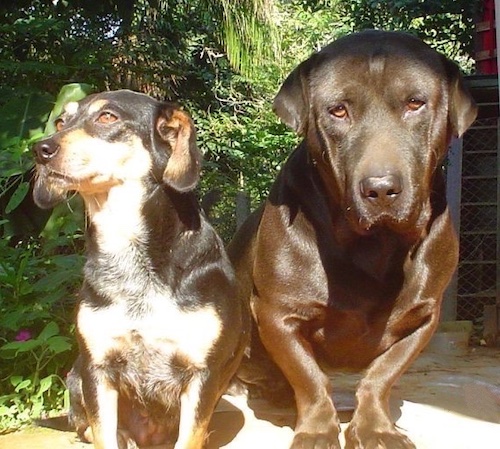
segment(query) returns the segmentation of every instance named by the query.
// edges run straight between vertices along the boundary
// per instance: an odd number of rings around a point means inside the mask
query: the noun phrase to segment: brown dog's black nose
[[[381,205],[386,205],[392,203],[402,191],[402,183],[401,179],[398,175],[391,174],[383,176],[375,176],[364,178],[360,183],[360,188],[362,197],[368,200]]]
[[[45,140],[39,142],[34,145],[33,150],[35,154],[36,160],[38,163],[42,164],[46,163],[52,159],[58,152],[61,147],[51,140]]]

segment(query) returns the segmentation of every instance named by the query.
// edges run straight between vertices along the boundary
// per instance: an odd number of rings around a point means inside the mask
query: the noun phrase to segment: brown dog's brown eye
[[[98,122],[102,124],[108,124],[116,122],[118,119],[118,117],[112,113],[110,112],[104,112],[100,114],[98,118]]]
[[[58,132],[59,132],[63,129],[64,125],[64,120],[60,118],[58,119],[56,119],[54,124],[57,131]]]
[[[331,107],[328,111],[330,114],[337,118],[342,119],[346,118],[348,114],[346,107],[342,104],[338,104],[338,105]]]
[[[416,98],[410,98],[407,103],[407,105],[408,109],[412,111],[416,111],[423,107],[425,104],[425,102]]]

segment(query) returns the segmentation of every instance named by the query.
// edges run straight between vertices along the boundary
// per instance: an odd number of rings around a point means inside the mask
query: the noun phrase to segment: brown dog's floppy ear
[[[180,192],[186,192],[195,188],[200,176],[201,154],[196,143],[196,131],[192,120],[187,113],[179,109],[175,109],[171,107],[165,107],[157,120],[156,128],[161,138],[171,146],[171,154],[163,174],[163,182]]]
[[[307,60],[294,69],[285,80],[273,102],[273,110],[283,122],[296,131],[300,135],[305,135],[307,128],[307,123],[309,108],[308,90],[306,80],[306,67],[309,65]]]
[[[446,60],[446,64],[449,78],[449,120],[452,127],[453,134],[459,137],[463,135],[476,118],[477,114],[477,107],[475,101],[465,85],[464,80],[457,65],[450,60]]]

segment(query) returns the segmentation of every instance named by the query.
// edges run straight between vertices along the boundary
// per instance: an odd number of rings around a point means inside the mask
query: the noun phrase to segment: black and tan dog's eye
[[[415,97],[412,97],[407,100],[407,106],[408,110],[412,111],[416,111],[422,108],[426,103],[422,100],[419,99]]]
[[[97,121],[102,124],[110,124],[116,122],[119,118],[114,114],[108,111],[105,111],[100,114]]]
[[[59,118],[55,120],[54,124],[57,131],[58,132],[59,132],[63,129],[64,125],[64,120],[61,118]]]
[[[348,117],[348,112],[346,106],[343,104],[338,104],[328,109],[329,114],[339,119],[344,119]]]

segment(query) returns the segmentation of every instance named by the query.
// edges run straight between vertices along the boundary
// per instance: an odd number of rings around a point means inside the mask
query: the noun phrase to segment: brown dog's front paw
[[[118,448],[121,449],[139,449],[139,447],[136,442],[132,439],[129,433],[130,432],[124,431],[126,430],[119,429],[117,432],[117,436]]]
[[[416,449],[416,447],[409,438],[402,434],[394,428],[387,430],[378,430],[372,427],[370,428],[360,427],[351,424],[346,431],[346,449]]]
[[[340,449],[340,445],[336,434],[316,434],[300,432],[295,435],[290,449]]]

